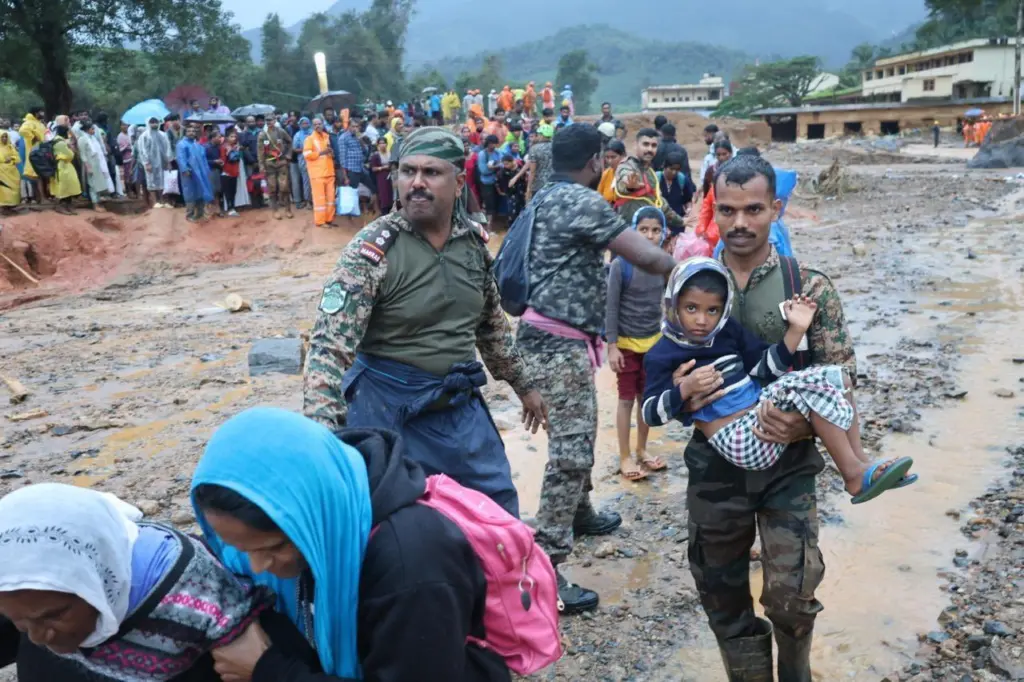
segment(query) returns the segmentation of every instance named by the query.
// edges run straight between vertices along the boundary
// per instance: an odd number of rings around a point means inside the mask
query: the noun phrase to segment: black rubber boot
[[[576,536],[583,536],[587,535],[594,536],[607,535],[621,526],[622,520],[620,514],[613,512],[597,512],[591,505],[585,504],[577,511],[573,523],[573,531]]]
[[[757,618],[757,632],[754,636],[728,640],[720,642],[719,646],[728,676],[729,682],[774,682],[772,642],[772,627],[769,621]]]
[[[810,662],[810,654],[813,635],[813,630],[800,638],[794,638],[776,629],[775,636],[778,649],[778,682],[812,682],[812,676]]]
[[[592,610],[599,605],[599,595],[595,592],[571,583],[556,568],[559,600],[559,611],[566,616]]]

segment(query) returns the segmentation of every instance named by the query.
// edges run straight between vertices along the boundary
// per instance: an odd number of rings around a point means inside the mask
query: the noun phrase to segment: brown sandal
[[[645,453],[645,455],[639,458],[640,463],[650,471],[655,472],[664,470],[668,468],[668,466],[660,456],[656,455],[650,455]]]
[[[637,482],[646,479],[650,474],[631,458],[630,462],[636,469],[623,469],[621,465],[618,473],[619,473],[626,482]]]

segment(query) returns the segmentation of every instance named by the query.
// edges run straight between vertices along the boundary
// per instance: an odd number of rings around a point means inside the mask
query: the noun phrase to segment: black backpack
[[[492,269],[499,291],[503,310],[512,316],[521,317],[527,309],[530,294],[529,273],[529,256],[537,207],[544,201],[551,192],[564,183],[553,183],[546,186],[534,197],[512,224],[493,264]]]
[[[40,178],[48,179],[54,177],[56,173],[56,161],[53,149],[53,141],[45,141],[33,148],[29,155],[29,160],[32,167]]]

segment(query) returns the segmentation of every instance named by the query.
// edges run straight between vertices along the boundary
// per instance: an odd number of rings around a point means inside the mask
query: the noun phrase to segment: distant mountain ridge
[[[693,41],[743,51],[760,58],[806,54],[820,56],[828,66],[836,67],[846,62],[853,47],[862,42],[876,43],[890,38],[926,17],[924,0],[860,0],[856,4],[841,0],[774,0],[773,4],[758,0],[723,0],[710,4],[693,0],[662,2],[633,0],[626,11],[621,0],[585,0],[583,4],[545,0],[521,0],[497,10],[481,5],[479,0],[420,0],[410,26],[406,46],[407,63],[412,70],[450,56],[461,56],[486,51],[501,51],[586,23],[612,24],[616,29],[648,39],[672,42]],[[333,15],[365,10],[371,0],[339,0],[327,12]],[[254,59],[259,60],[260,29],[256,28],[242,33],[253,45]],[[559,44],[548,45],[553,63],[564,50]],[[500,15],[505,8],[514,8],[505,21]],[[297,34],[301,27],[301,21],[288,29]],[[487,20],[496,22],[488,28]]]

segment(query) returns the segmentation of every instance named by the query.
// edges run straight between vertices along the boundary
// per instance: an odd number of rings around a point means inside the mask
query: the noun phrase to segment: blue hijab
[[[233,490],[261,508],[299,549],[315,578],[314,629],[318,656],[326,674],[361,679],[357,647],[357,612],[359,597],[360,571],[372,521],[369,484],[365,464],[360,452],[336,438],[327,428],[303,416],[277,408],[250,408],[227,421],[212,436],[194,473],[191,490],[202,484],[215,484]],[[277,608],[303,630],[296,601],[297,579],[284,580],[267,573],[253,575],[247,555],[225,544],[213,531],[193,499],[195,515],[211,548],[228,568],[274,590],[278,598]]]

